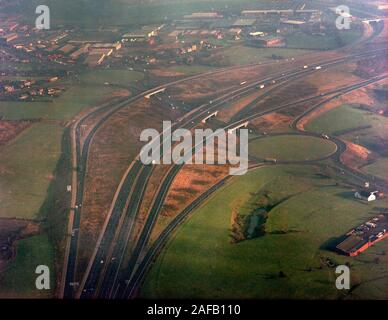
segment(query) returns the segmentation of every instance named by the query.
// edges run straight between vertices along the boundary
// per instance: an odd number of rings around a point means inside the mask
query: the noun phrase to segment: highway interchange
[[[161,182],[149,211],[146,221],[127,265],[123,266],[124,256],[148,179],[152,176],[153,166],[145,166],[137,159],[130,165],[117,190],[104,226],[83,279],[79,284],[75,283],[75,275],[79,235],[80,219],[89,149],[96,132],[107,119],[121,108],[158,90],[171,87],[179,83],[224,72],[239,67],[232,67],[175,81],[143,92],[130,98],[115,100],[83,116],[73,124],[74,166],[72,189],[73,193],[69,227],[70,232],[63,278],[63,297],[68,298],[126,298],[133,297],[150,265],[172,231],[201,203],[213,192],[223,185],[227,178],[219,182],[203,194],[180,213],[148,248],[150,236],[165,198],[174,178],[182,166],[173,165]],[[277,89],[295,80],[319,71],[318,67],[326,69],[374,55],[378,56],[386,54],[386,48],[368,49],[336,59],[325,60],[309,65],[307,69],[299,67],[284,71],[244,85],[236,84],[235,89],[197,108],[177,121],[172,127],[192,129],[209,113],[216,110],[226,103],[248,94],[260,88],[264,83],[268,88],[264,95],[269,95]],[[299,132],[296,125],[307,113],[329,101],[344,94],[378,81],[387,76],[380,76],[359,83],[283,105],[269,107],[253,114],[241,112],[224,129],[231,128],[242,123],[276,111],[292,107],[298,104],[323,99],[293,121],[292,128],[296,130],[296,134],[312,135],[322,138],[320,133]],[[331,140],[337,145],[336,152],[331,156],[341,170],[363,181],[368,178],[345,167],[340,160],[340,156],[346,149],[346,145],[340,140],[331,136]],[[96,114],[102,115],[81,144],[81,129],[82,124]],[[383,189],[384,185],[379,181],[373,181]],[[254,167],[264,165],[257,163]]]

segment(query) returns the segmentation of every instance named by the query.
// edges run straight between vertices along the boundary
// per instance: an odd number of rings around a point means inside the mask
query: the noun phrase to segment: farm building
[[[387,228],[388,230],[388,224],[387,217],[382,214],[373,218],[367,222],[348,232],[345,239],[339,243],[336,247],[337,250],[342,253],[349,256],[355,256],[369,248],[371,246],[387,237],[388,235]]]
[[[218,14],[217,12],[196,12],[189,15],[185,15],[184,18],[187,19],[209,19],[222,18],[223,16]]]
[[[259,37],[255,36],[250,39],[252,45],[263,47],[278,47],[283,45],[284,43],[284,38],[277,36],[265,36]]]
[[[370,202],[371,201],[375,201],[377,197],[376,198],[376,193],[377,195],[378,191],[372,191],[374,192],[362,190],[360,191],[358,191],[354,193],[355,198],[363,200]]]

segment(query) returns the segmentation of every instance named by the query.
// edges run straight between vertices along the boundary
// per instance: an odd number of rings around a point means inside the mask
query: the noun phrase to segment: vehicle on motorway
[[[111,299],[288,299],[292,300],[388,298],[387,257],[384,252],[388,239],[388,224],[381,228],[381,216],[388,218],[388,179],[384,174],[384,151],[388,144],[381,129],[388,92],[388,21],[364,21],[369,1],[378,13],[376,0],[346,0],[353,16],[350,30],[341,30],[336,23],[336,1],[234,1],[231,9],[230,0],[142,0],[101,1],[49,0],[52,26],[46,30],[34,26],[35,1],[0,0],[1,33],[0,58],[2,62],[0,87],[0,297],[100,300]],[[381,243],[358,258],[342,256],[335,250],[337,242],[349,230],[373,211],[375,217],[364,224]],[[336,291],[337,266],[351,265],[350,290]],[[135,303],[126,310],[131,318],[142,319],[151,315],[145,307],[141,316],[134,316]],[[38,289],[37,282],[46,277],[50,290]],[[37,266],[48,269],[47,277],[36,270]],[[161,307],[167,312],[175,307]]]
[[[275,158],[266,158],[265,157],[264,162],[269,163],[276,163],[279,161]]]

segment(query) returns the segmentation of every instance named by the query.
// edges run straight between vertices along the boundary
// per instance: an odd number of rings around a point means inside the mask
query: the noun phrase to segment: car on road
[[[275,158],[266,158],[265,157],[264,162],[269,163],[277,163],[277,159]]]

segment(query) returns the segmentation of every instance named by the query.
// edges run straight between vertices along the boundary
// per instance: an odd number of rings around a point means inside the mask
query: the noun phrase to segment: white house
[[[367,191],[361,190],[363,191],[358,191],[354,193],[355,198],[363,200],[370,202],[371,201],[375,201],[376,199],[376,193],[378,193],[378,191],[372,191],[374,192]]]

